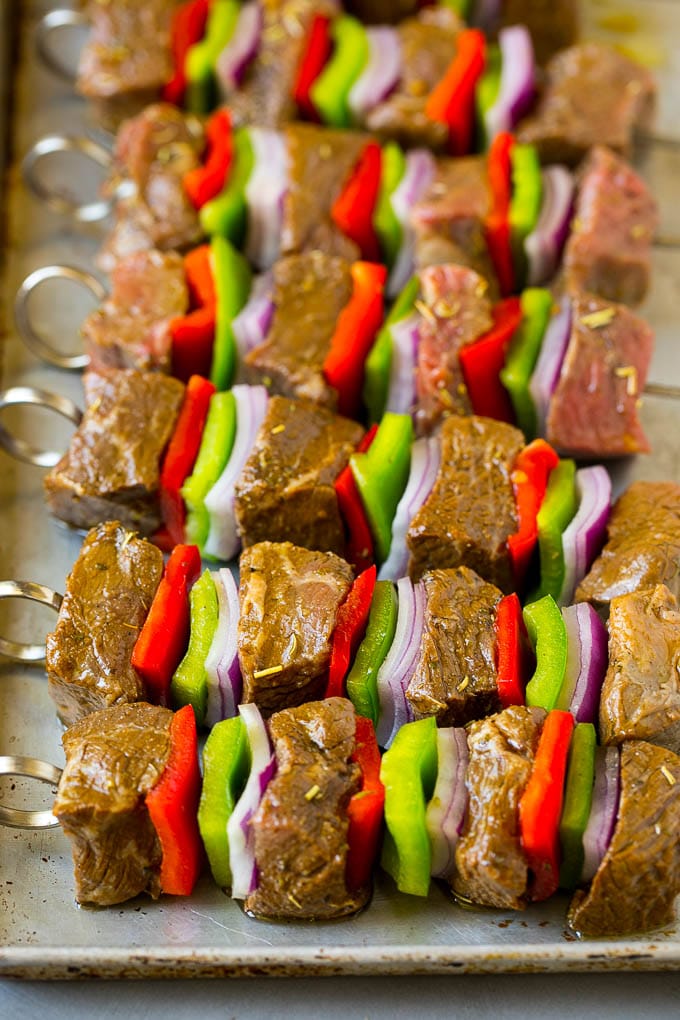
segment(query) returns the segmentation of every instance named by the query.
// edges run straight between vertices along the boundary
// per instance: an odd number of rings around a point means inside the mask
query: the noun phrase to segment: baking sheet
[[[370,908],[350,921],[320,924],[254,922],[204,878],[190,899],[139,900],[106,910],[80,908],[73,902],[70,848],[59,830],[30,833],[0,828],[0,974],[40,978],[69,978],[94,975],[142,977],[490,972],[630,969],[680,969],[680,933],[678,929],[648,938],[579,941],[564,929],[566,899],[560,898],[522,914],[460,909],[437,887],[425,901],[397,894],[388,878],[379,878]],[[82,400],[79,377],[45,367],[23,349],[13,331],[10,302],[25,274],[50,262],[67,262],[89,270],[101,237],[100,229],[83,230],[35,203],[20,186],[17,159],[39,137],[53,131],[96,134],[84,106],[67,85],[36,65],[31,44],[34,21],[49,5],[35,0],[25,4],[18,73],[14,76],[13,161],[5,190],[8,240],[2,295],[2,385],[34,385]],[[16,463],[0,453],[0,577],[40,581],[61,591],[81,540],[47,515],[42,500],[40,469]],[[679,122],[672,115],[672,103],[680,94],[680,6],[671,0],[629,4],[592,1],[588,6],[588,31],[612,36],[611,25],[618,25],[617,38],[632,46],[642,32],[645,56],[656,64],[663,90],[658,131],[665,140],[680,135]],[[0,661],[0,754],[28,754],[63,764],[59,731],[41,667],[22,667]],[[680,250],[667,247],[655,250],[653,291],[642,312],[658,332],[651,382],[659,387],[680,386],[680,365],[675,336],[680,304]],[[617,486],[636,478],[680,480],[680,398],[647,396],[642,415],[655,453],[615,467]],[[645,147],[640,162],[659,195],[664,233],[680,239],[680,148],[664,143]],[[35,320],[53,336],[72,337],[92,302],[83,292],[57,284],[36,294]],[[0,603],[0,634],[37,641],[52,623],[46,610],[20,603]],[[54,448],[67,443],[69,426],[25,407],[2,418],[26,437]],[[36,783],[0,780],[0,803],[44,808],[47,792]],[[80,192],[93,185],[70,172],[72,191]]]

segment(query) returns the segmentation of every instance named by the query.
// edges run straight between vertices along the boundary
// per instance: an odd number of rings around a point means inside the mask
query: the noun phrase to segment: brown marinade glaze
[[[139,703],[132,705],[119,705],[92,713],[66,730],[63,736],[66,763],[59,785],[53,810],[71,842],[78,902],[106,906],[124,901],[144,892],[156,899],[160,893],[161,846],[145,805],[145,796],[158,782],[167,764],[171,749],[170,728],[173,715],[169,709]]]
[[[351,174],[366,144],[371,140],[368,136],[348,131],[331,130],[309,124],[295,124],[284,127],[290,185],[284,199],[281,251],[283,255],[319,250],[354,261],[360,256],[358,246],[336,227],[331,217],[331,208]]]
[[[314,552],[288,543],[261,542],[243,551],[240,560],[238,647],[243,684],[242,702],[254,702],[265,716],[322,696],[330,663],[332,635],[336,625],[338,610],[348,595],[353,579],[352,567],[333,553]]]
[[[617,597],[611,601],[609,620],[609,663],[600,697],[599,724],[600,739],[603,744],[619,743],[627,739],[637,739],[667,747],[676,753],[680,752],[680,613],[677,600],[664,584],[653,588]]]
[[[514,579],[506,539],[517,531],[518,521],[511,476],[514,463],[524,444],[524,437],[519,430],[507,424],[476,416],[465,417],[451,416],[443,421],[440,432],[441,466],[430,495],[414,517],[407,532],[407,544],[410,552],[409,575],[416,581],[428,570],[466,565],[507,594],[514,590]]]
[[[141,701],[144,697],[143,682],[130,662],[133,649],[145,620],[163,572],[163,558],[159,550],[148,542],[136,537],[117,522],[107,522],[96,527],[89,533],[67,580],[65,593],[55,629],[46,639],[46,664],[49,692],[64,723],[70,725],[91,712],[117,704]]]
[[[355,713],[351,702],[341,698],[332,698],[277,713],[269,723],[277,761],[277,773],[268,785],[252,823],[259,876],[257,889],[245,901],[245,910],[257,916],[272,918],[327,919],[351,915],[367,903],[369,888],[348,892],[345,877],[349,826],[347,808],[351,797],[361,786],[360,767],[349,759],[355,748]]]
[[[454,569],[430,571],[423,578],[426,594],[425,618],[418,660],[406,693],[417,719],[435,715],[439,726],[461,726],[472,720],[500,711],[501,707],[497,686],[495,622],[497,605],[502,597],[500,590],[482,579],[466,566]]]
[[[676,597],[680,596],[680,485],[672,482],[634,482],[615,502],[608,522],[606,543],[602,552],[576,590],[575,601],[588,601],[598,609],[606,609],[614,597],[654,586],[660,583],[665,584]]]
[[[240,534],[245,547],[261,541],[289,541],[296,545],[343,554],[345,547],[344,528],[334,487],[335,481],[363,436],[363,428],[358,424],[311,403],[275,396],[269,401],[266,415],[257,436],[254,446],[236,486],[235,512]]]
[[[475,904],[503,909],[523,909],[526,905],[528,867],[521,844],[519,818],[519,803],[530,776],[545,714],[543,709],[513,706],[490,718],[471,723],[468,729],[469,764],[466,778],[469,800],[465,825],[455,851],[457,871],[452,880],[452,887],[457,895]]]
[[[242,366],[247,383],[265,385],[270,392],[293,398],[303,398],[335,410],[338,394],[325,380],[323,369],[340,314],[352,296],[351,264],[344,259],[316,251],[306,254],[291,256],[278,261],[273,268],[274,280],[273,302],[275,307],[272,323],[264,341],[246,355]]]
[[[617,823],[605,856],[588,890],[576,893],[569,907],[568,923],[576,932],[593,937],[628,935],[673,925],[676,919],[674,901],[680,893],[680,757],[669,750],[641,741],[630,741],[623,744],[621,750],[621,793]]]
[[[84,376],[85,393],[88,406],[81,423],[73,436],[68,450],[54,468],[45,476],[43,484],[49,508],[57,517],[77,527],[90,528],[107,519],[119,520],[124,526],[148,536],[157,529],[161,521],[159,498],[160,458],[172,434],[186,388],[178,379],[157,373],[143,373],[130,370],[113,371],[102,374],[91,372]]]

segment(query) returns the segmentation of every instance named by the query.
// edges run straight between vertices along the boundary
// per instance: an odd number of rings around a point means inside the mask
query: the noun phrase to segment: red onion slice
[[[611,492],[611,478],[603,466],[598,465],[580,469],[576,472],[575,481],[576,491],[579,502],[576,514],[565,530],[562,538],[565,566],[565,575],[558,605],[569,605],[573,600],[574,592],[587,573],[603,545],[610,512]]]
[[[545,436],[550,400],[557,384],[571,334],[572,311],[570,299],[565,295],[560,304],[559,310],[549,321],[543,340],[540,353],[528,387],[536,409],[539,436]]]
[[[405,693],[411,680],[418,656],[424,620],[425,590],[421,581],[415,587],[409,578],[403,577],[397,582],[398,608],[397,624],[392,645],[378,673],[377,680],[380,714],[376,733],[378,744],[387,749],[402,725],[413,720],[413,714]]]
[[[208,693],[206,717],[206,724],[211,727],[221,720],[236,716],[242,693],[242,682],[237,643],[237,633],[240,609],[237,584],[232,572],[227,568],[222,568],[213,574],[218,598],[218,625],[205,664],[208,681]]]
[[[246,354],[264,341],[271,325],[275,309],[273,301],[274,284],[272,271],[268,271],[256,276],[253,281],[249,298],[246,304],[232,322],[232,329],[237,345],[239,366],[241,365]]]
[[[542,185],[543,197],[539,217],[534,230],[525,238],[524,247],[528,262],[528,286],[540,286],[553,279],[558,269],[562,252],[568,233],[573,210],[575,188],[573,176],[565,166],[553,165],[545,168],[542,172]]]
[[[423,196],[435,177],[436,165],[433,156],[427,150],[415,149],[407,153],[405,170],[402,179],[392,195],[391,200],[392,209],[402,228],[402,244],[387,282],[386,293],[389,298],[395,298],[404,288],[413,275],[415,267],[415,233],[410,222],[411,209]]]
[[[402,414],[411,414],[415,401],[415,374],[419,337],[420,316],[415,313],[389,326],[392,339],[392,352],[388,390],[386,405],[386,411]]]
[[[234,510],[235,486],[253,446],[266,412],[268,395],[265,387],[239,385],[232,388],[236,406],[236,434],[230,458],[220,477],[207,494],[205,504],[210,516],[210,530],[205,546],[205,555],[228,562],[236,556],[240,548],[240,538],[238,534]]]
[[[370,111],[389,96],[396,87],[400,79],[402,70],[402,56],[399,36],[397,30],[389,26],[367,27],[366,32],[369,49],[369,58],[366,66],[350,90],[348,97],[348,105],[356,124],[361,125]]]
[[[263,23],[262,9],[259,2],[249,2],[242,6],[231,38],[219,56],[215,68],[221,102],[228,102],[231,95],[241,84],[247,68],[257,53],[261,38]]]
[[[468,799],[468,794],[465,781],[469,756],[465,729],[448,727],[437,729],[438,772],[434,792],[426,810],[426,824],[432,848],[432,859],[431,874],[435,877],[446,878],[455,872],[455,846],[463,827]]]
[[[571,712],[577,722],[598,722],[600,696],[608,663],[608,637],[606,627],[593,607],[585,602],[562,609],[567,638],[567,661],[563,683],[555,708]]]
[[[392,540],[388,557],[382,565],[378,576],[380,580],[397,580],[407,575],[408,557],[408,549],[406,543],[406,534],[411,521],[431,492],[440,469],[441,457],[441,446],[437,437],[416,439],[412,447],[409,477],[405,490],[397,506],[392,527]]]
[[[596,748],[595,775],[591,812],[583,838],[584,856],[584,864],[581,878],[584,883],[593,879],[608,848],[617,820],[620,790],[620,749],[614,746]]]
[[[485,123],[487,136],[489,141],[502,131],[512,131],[517,123],[531,109],[536,93],[536,67],[531,36],[527,28],[521,24],[504,28],[499,33],[498,38],[501,54],[501,73],[499,93],[495,103],[490,107],[485,116]]]
[[[248,212],[248,224],[246,241],[244,250],[247,258],[257,269],[269,269],[280,255],[283,218],[283,204],[288,185],[288,168],[285,137],[282,132],[262,128],[250,127],[249,133],[254,155],[254,165],[245,189]]]
[[[251,766],[247,783],[227,823],[230,866],[232,873],[232,897],[239,899],[249,895],[257,886],[257,870],[254,851],[254,841],[250,822],[257,810],[267,785],[276,772],[276,763],[266,726],[258,708],[255,704],[239,705],[239,712],[246,729],[250,750]]]

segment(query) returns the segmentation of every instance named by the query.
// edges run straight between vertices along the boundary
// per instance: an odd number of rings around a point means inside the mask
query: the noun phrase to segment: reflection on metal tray
[[[140,900],[107,910],[78,909],[74,903],[69,845],[59,829],[33,833],[0,828],[1,974],[37,977],[334,974],[389,974],[680,968],[680,934],[677,930],[650,938],[581,942],[565,931],[565,899],[515,914],[460,909],[437,887],[425,902],[397,894],[389,880],[379,878],[372,904],[360,917],[333,924],[269,924],[254,922],[204,878],[190,900]],[[0,464],[0,559],[2,577],[38,581],[60,591],[82,539],[49,517],[43,505],[40,468],[1,457]],[[20,185],[16,158],[9,172],[6,270],[2,306],[6,317],[19,284],[28,273],[50,263],[65,262],[90,271],[102,227],[76,226],[30,199]],[[593,1],[587,11],[587,31],[640,50],[655,65],[662,87],[658,133],[666,138],[679,131],[673,109],[680,92],[680,6],[670,0],[648,0],[644,3]],[[15,95],[13,150],[17,158],[39,137],[56,131],[94,134],[83,103],[73,95],[70,86],[37,65],[32,47],[32,26],[50,4],[36,0],[26,3]],[[60,734],[41,667],[1,662],[0,752],[63,762]],[[642,310],[658,334],[650,382],[659,386],[680,386],[680,366],[675,337],[680,296],[680,250],[656,249],[653,292]],[[614,468],[618,487],[634,478],[680,478],[680,402],[658,392],[646,398],[642,416],[655,454]],[[4,321],[0,385],[49,388],[82,403],[79,376],[44,366],[17,341],[11,321]],[[680,236],[676,191],[680,168],[680,146],[646,144],[642,167],[658,193],[665,233]],[[47,284],[38,313],[51,335],[73,336],[73,328],[91,307],[91,298],[77,287],[57,301]],[[46,611],[22,600],[0,602],[0,634],[18,630],[18,640],[39,641],[49,622]],[[12,409],[25,438],[48,450],[66,442],[71,426],[38,416],[33,408]],[[27,780],[0,780],[0,802],[15,806],[45,807],[38,785]]]

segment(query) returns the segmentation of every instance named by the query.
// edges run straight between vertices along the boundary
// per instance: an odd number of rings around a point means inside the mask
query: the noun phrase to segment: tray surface
[[[580,941],[565,930],[566,898],[516,914],[458,908],[438,887],[423,901],[399,895],[387,878],[378,879],[372,905],[356,919],[330,924],[276,924],[251,921],[205,877],[189,900],[141,900],[105,910],[77,908],[74,901],[69,845],[59,830],[32,833],[0,828],[0,974],[37,977],[331,974],[439,973],[627,969],[680,969],[680,932],[677,928],[649,938]],[[18,158],[39,137],[57,131],[107,139],[89,120],[84,103],[37,63],[31,41],[35,20],[51,5],[34,0],[24,5],[14,89],[13,154],[5,191],[7,247],[3,285],[0,378],[2,385],[30,385],[53,390],[82,402],[79,377],[45,367],[22,348],[12,326],[11,309],[15,289],[29,272],[50,262],[64,262],[91,270],[102,228],[78,228],[32,201],[19,183]],[[653,387],[680,387],[680,362],[675,337],[680,295],[680,211],[676,181],[680,180],[680,123],[675,112],[680,95],[680,6],[671,0],[646,0],[645,4],[593,1],[585,5],[586,35],[610,39],[639,52],[658,74],[661,92],[655,140],[644,145],[637,161],[658,195],[665,245],[655,248],[653,290],[641,312],[658,333],[650,380]],[[40,469],[16,463],[0,453],[0,573],[2,577],[38,581],[61,590],[81,540],[47,515],[42,498]],[[62,764],[60,733],[41,667],[22,667],[0,660],[0,681],[3,697],[0,719],[0,753],[32,755]],[[680,398],[659,394],[646,396],[642,417],[655,453],[614,467],[617,488],[635,478],[680,480]],[[58,284],[35,295],[35,318],[51,336],[73,337],[69,349],[77,348],[77,326],[93,304],[82,291]],[[37,642],[52,623],[47,611],[21,603],[0,604],[0,633]],[[20,424],[22,435],[51,448],[64,448],[70,427],[24,407],[6,421]],[[0,802],[13,806],[46,807],[50,797],[30,783],[0,779]],[[67,168],[72,193],[95,193],[97,182]]]

